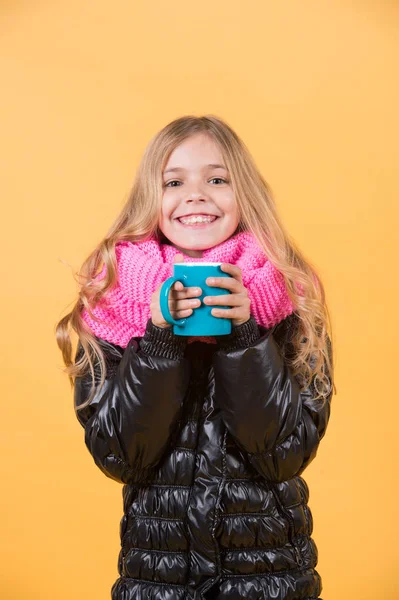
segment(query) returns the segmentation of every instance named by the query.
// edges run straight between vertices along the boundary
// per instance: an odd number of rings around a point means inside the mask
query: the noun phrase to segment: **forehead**
[[[227,170],[220,148],[215,141],[208,136],[202,135],[195,135],[185,140],[174,149],[170,155],[164,167],[164,173],[171,172],[197,170],[222,169]]]
[[[214,163],[210,163],[202,165],[201,169],[203,170],[207,170],[211,169],[214,170],[218,169],[222,170],[227,171],[226,167],[220,164]],[[178,166],[174,167],[170,167],[164,170],[164,174],[171,172],[183,172],[188,171],[191,169]]]

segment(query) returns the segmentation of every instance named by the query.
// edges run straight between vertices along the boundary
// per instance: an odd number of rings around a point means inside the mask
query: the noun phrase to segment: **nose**
[[[192,185],[191,191],[188,192],[188,199],[193,200],[195,200],[200,199],[204,197],[204,193],[201,189],[201,186]]]
[[[202,196],[198,198],[189,197],[187,200],[187,202],[204,202],[205,200]]]
[[[200,177],[195,179],[187,180],[184,187],[183,189],[187,200],[192,201],[203,200],[208,197],[207,192],[206,186]]]
[[[206,203],[207,201],[205,196],[199,192],[197,193],[190,193],[186,199],[185,203],[188,204],[192,204],[194,205]]]

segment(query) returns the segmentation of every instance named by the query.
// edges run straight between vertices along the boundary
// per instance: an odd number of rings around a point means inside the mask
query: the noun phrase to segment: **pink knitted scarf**
[[[115,247],[118,270],[118,282],[92,310],[95,317],[101,319],[101,323],[92,319],[85,308],[82,312],[82,318],[94,335],[125,348],[132,337],[143,337],[147,322],[151,317],[150,304],[152,295],[162,282],[173,274],[173,257],[182,251],[169,244],[161,243],[153,236],[139,242],[122,241],[117,243]],[[241,268],[243,284],[247,289],[251,304],[251,312],[258,324],[268,328],[278,323],[293,312],[294,308],[288,296],[283,277],[267,258],[251,233],[247,231],[238,233],[215,247],[205,250],[201,258],[194,258],[184,255],[184,262],[224,262],[237,265]],[[215,343],[215,337],[189,337],[187,342],[200,341]],[[106,275],[106,264],[95,278],[100,279]]]

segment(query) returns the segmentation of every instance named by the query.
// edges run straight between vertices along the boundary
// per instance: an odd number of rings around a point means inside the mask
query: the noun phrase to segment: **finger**
[[[201,296],[202,292],[202,288],[191,287],[187,287],[186,289],[182,283],[182,287],[181,291],[175,291],[174,294],[175,299],[179,300],[182,299]]]
[[[182,282],[178,281],[177,283],[176,281],[173,287],[173,288],[175,291],[178,290],[183,290],[184,288],[184,284],[183,286]]]
[[[236,279],[232,277],[219,277],[221,278],[215,277],[217,278],[207,278],[206,283],[210,286],[214,287],[218,287],[226,289],[231,290],[236,293],[240,293],[244,291],[244,287],[241,282]]]
[[[184,262],[185,258],[184,258],[183,254],[179,253],[177,253],[173,258],[173,263]]]
[[[241,268],[236,265],[233,265],[229,263],[222,263],[221,268],[221,270],[230,274],[239,281],[242,282],[242,273]]]
[[[210,296],[206,296],[203,300],[204,304],[210,305],[233,306],[247,306],[247,301],[242,295],[236,294],[224,294],[226,295]]]
[[[227,318],[232,319],[236,319],[238,320],[244,318],[244,314],[245,314],[241,307],[237,308],[238,307],[235,307],[230,309],[224,308],[214,308],[211,310],[211,314],[216,317]]]
[[[193,311],[192,309],[185,309],[181,310],[177,310],[171,311],[173,318],[178,318],[190,315]]]
[[[169,303],[172,310],[185,310],[190,308],[192,309],[197,308],[201,305],[201,301],[199,299],[191,298],[192,299],[187,299],[175,301],[172,298]]]

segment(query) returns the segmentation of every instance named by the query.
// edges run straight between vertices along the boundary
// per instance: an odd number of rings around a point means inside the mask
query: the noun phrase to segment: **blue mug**
[[[230,294],[230,290],[207,285],[205,280],[209,277],[232,277],[227,273],[223,272],[220,267],[222,263],[186,263],[182,262],[174,264],[173,276],[164,281],[160,291],[160,307],[164,320],[173,325],[173,333],[182,336],[214,336],[231,334],[232,328],[230,318],[217,317],[211,314],[213,308],[229,309],[231,306],[219,305],[206,305],[202,301],[205,296],[213,296]],[[187,317],[177,320],[173,318],[170,312],[168,303],[170,291],[173,285],[178,280],[186,287],[200,287],[203,293],[195,297],[201,301],[201,305],[193,309],[192,314]]]

